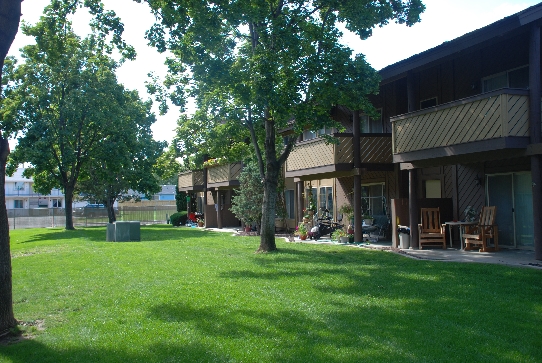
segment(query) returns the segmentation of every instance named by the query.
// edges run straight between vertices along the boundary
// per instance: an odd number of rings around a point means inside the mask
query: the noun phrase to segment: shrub
[[[187,218],[187,211],[181,211],[183,212],[178,212],[171,215],[170,220],[171,221],[170,223],[174,226],[178,226],[186,224]]]

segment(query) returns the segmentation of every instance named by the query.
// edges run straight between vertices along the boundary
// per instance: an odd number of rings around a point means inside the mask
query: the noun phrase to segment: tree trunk
[[[265,151],[264,149],[265,159],[264,194],[262,209],[262,217],[259,252],[268,252],[276,250],[275,233],[275,217],[278,183],[278,177],[280,170],[280,166],[277,160],[275,141],[275,125],[274,121],[271,117],[267,117],[265,123],[265,130],[266,134],[265,143]]]
[[[116,199],[117,198],[108,198],[105,205],[106,205],[108,215],[109,223],[113,223],[116,222],[116,217],[114,207],[114,203]]]
[[[18,324],[14,317],[12,301],[12,277],[10,249],[9,226],[5,198],[5,175],[7,158],[10,153],[8,141],[0,136],[0,336],[4,335],[9,332],[9,329],[14,327]]]
[[[68,230],[73,230],[75,229],[73,223],[73,196],[74,188],[72,187],[65,187],[65,210],[66,218],[65,229]]]
[[[5,169],[8,155],[10,151],[7,139],[3,138],[2,130],[0,130],[0,336],[9,332],[9,329],[16,326],[18,322],[14,319],[12,300],[12,277],[10,247],[9,228],[5,198]],[[2,86],[2,71],[5,58],[18,31],[21,13],[21,0],[0,0],[0,95]]]

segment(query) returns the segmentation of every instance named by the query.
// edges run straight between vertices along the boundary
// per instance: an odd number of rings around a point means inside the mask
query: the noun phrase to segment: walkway
[[[418,259],[440,261],[447,262],[447,261],[471,263],[487,263],[526,267],[534,268],[542,270],[542,261],[535,260],[534,255],[534,251],[529,250],[507,249],[503,248],[497,252],[487,252],[483,253],[476,251],[466,251],[455,248],[439,249],[428,249],[420,250],[395,248],[391,247],[391,241],[380,241],[362,244],[341,244],[346,247],[357,248],[364,248],[382,250],[399,254],[406,257]],[[327,238],[323,238],[317,241],[309,240],[302,241],[296,237],[291,242],[291,238],[284,238],[288,242],[315,244],[331,244],[340,245]],[[237,234],[239,227],[218,229],[216,228],[208,228],[208,230]]]

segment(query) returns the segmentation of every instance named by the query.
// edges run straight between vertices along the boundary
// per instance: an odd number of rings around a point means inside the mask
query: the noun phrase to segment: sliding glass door
[[[533,228],[532,205],[531,174],[527,173],[515,173],[492,175],[487,176],[486,200],[488,205],[497,206],[496,221],[499,232],[499,245],[507,247],[515,247],[520,248],[525,247],[529,248],[533,246]]]

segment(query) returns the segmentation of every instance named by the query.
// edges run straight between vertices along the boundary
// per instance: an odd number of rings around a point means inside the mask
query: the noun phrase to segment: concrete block
[[[106,241],[110,242],[114,242],[115,240],[115,224],[113,223],[109,223],[107,224],[106,237]]]
[[[130,226],[130,241],[140,241],[140,222],[138,221],[131,221],[129,222]]]
[[[116,223],[115,221],[115,241],[118,242],[126,242],[131,241],[130,234],[131,229],[130,226],[130,222],[121,222],[117,221]]]

